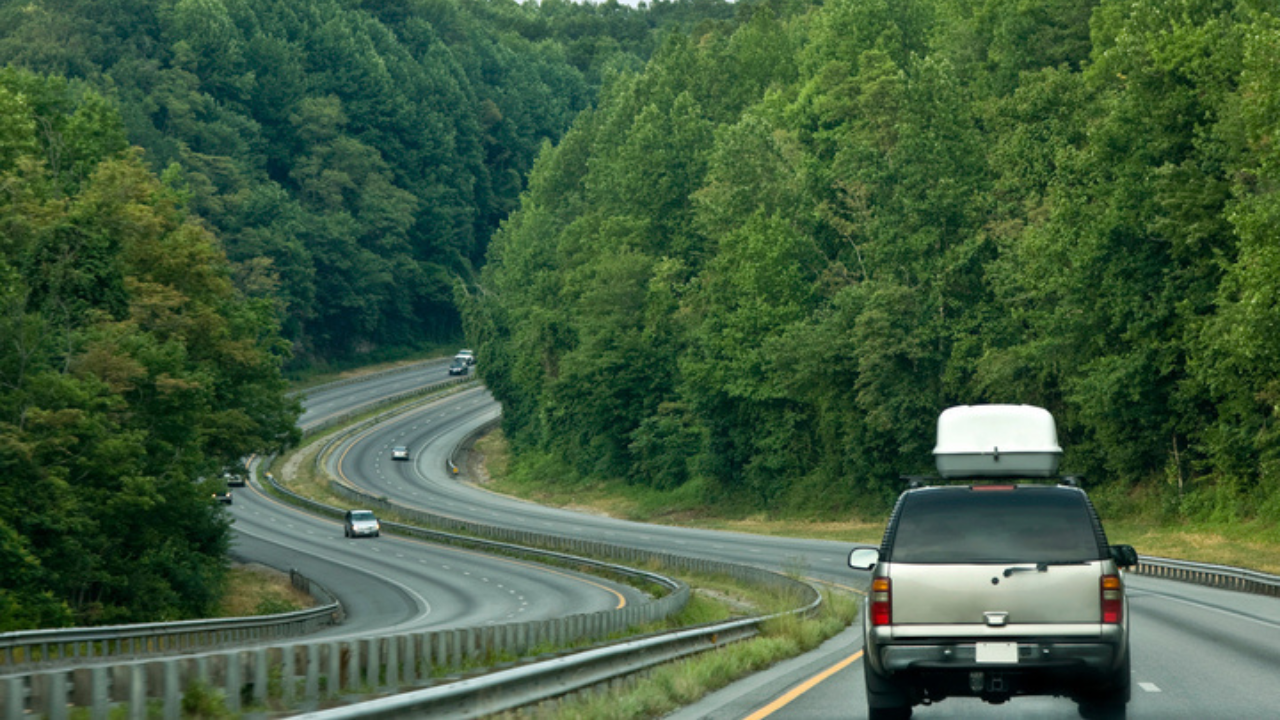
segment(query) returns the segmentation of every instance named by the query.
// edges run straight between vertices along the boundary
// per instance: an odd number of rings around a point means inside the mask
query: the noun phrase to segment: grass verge
[[[710,693],[786,659],[797,656],[813,649],[854,621],[858,611],[856,599],[844,593],[824,593],[824,602],[814,618],[789,616],[765,623],[759,636],[656,668],[614,690],[588,694],[520,715],[541,720],[592,720],[605,717],[615,720],[644,720],[661,717],[696,701]]]
[[[283,613],[306,609],[315,606],[315,601],[311,596],[293,587],[288,574],[268,567],[256,564],[232,565],[228,574],[227,589],[219,606],[217,617],[243,617]]]

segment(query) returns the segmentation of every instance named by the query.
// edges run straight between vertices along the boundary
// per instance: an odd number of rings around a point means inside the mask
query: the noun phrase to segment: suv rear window
[[[1098,560],[1104,557],[1099,535],[1100,530],[1082,493],[1056,488],[1014,486],[1004,489],[943,488],[913,492],[903,497],[897,516],[888,561],[906,563],[1065,563]]]

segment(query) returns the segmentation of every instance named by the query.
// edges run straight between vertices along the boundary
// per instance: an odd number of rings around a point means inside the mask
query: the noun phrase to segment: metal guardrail
[[[478,439],[500,425],[502,419],[498,418],[486,422],[478,426],[468,433],[451,451],[446,461],[447,467],[452,475],[458,475],[461,469],[460,456],[469,452],[472,445]]]
[[[309,592],[324,604],[314,608],[286,613],[260,616],[61,629],[18,631],[0,634],[0,674],[66,664],[74,664],[106,659],[127,659],[201,651],[222,647],[245,645],[299,637],[341,621],[344,611],[337,599],[320,585],[293,571],[290,575],[295,586]]]
[[[1280,597],[1280,576],[1235,567],[1148,556],[1139,556],[1139,564],[1135,570],[1140,574],[1247,593]]]
[[[486,717],[561,698],[628,678],[658,665],[755,637],[761,624],[780,615],[731,621],[625,642],[519,667],[495,671],[472,679],[298,716],[312,720],[353,720],[360,718],[436,717],[457,720]],[[815,600],[810,606],[790,611],[794,613],[812,611],[820,600]]]

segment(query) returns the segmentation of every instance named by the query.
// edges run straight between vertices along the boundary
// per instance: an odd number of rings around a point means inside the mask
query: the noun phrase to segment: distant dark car
[[[396,446],[392,448],[391,457],[394,460],[409,460],[410,456],[408,448],[405,446]]]
[[[212,494],[212,499],[220,503],[229,505],[233,503],[232,494],[230,490],[223,492],[216,492]]]
[[[470,365],[465,358],[459,357],[455,357],[452,361],[449,370],[449,375],[467,375],[469,371]]]
[[[374,537],[380,537],[380,524],[373,512],[368,510],[350,510],[345,513],[344,526],[344,536],[350,538],[365,536]]]

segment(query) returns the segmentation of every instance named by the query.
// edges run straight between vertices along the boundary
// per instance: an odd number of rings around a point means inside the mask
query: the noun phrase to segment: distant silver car
[[[345,513],[344,526],[344,536],[349,538],[362,537],[380,537],[380,523],[372,511],[368,510],[350,510]]]
[[[394,446],[391,451],[391,456],[392,460],[402,460],[406,461],[410,459],[410,454],[408,448],[405,446]]]
[[[1087,495],[1069,479],[1043,477],[1057,466],[1043,456],[1057,441],[1039,443],[1042,450],[1019,458],[1019,439],[1006,437],[1003,444],[965,429],[965,440],[986,453],[958,459],[940,436],[939,481],[956,483],[909,488],[898,498],[879,548],[855,548],[849,559],[850,568],[872,571],[864,614],[864,670],[869,716],[873,720],[909,718],[914,705],[936,702],[951,696],[972,696],[997,704],[1019,695],[1060,695],[1075,700],[1083,717],[1124,718],[1131,691],[1128,604],[1120,568],[1138,564],[1135,550],[1129,545],[1108,545],[1103,527]],[[1027,429],[1036,419],[1019,409],[1003,427],[1014,435]],[[1020,468],[1032,475],[1031,481],[1014,479]],[[966,416],[965,421],[991,419],[980,413]]]

